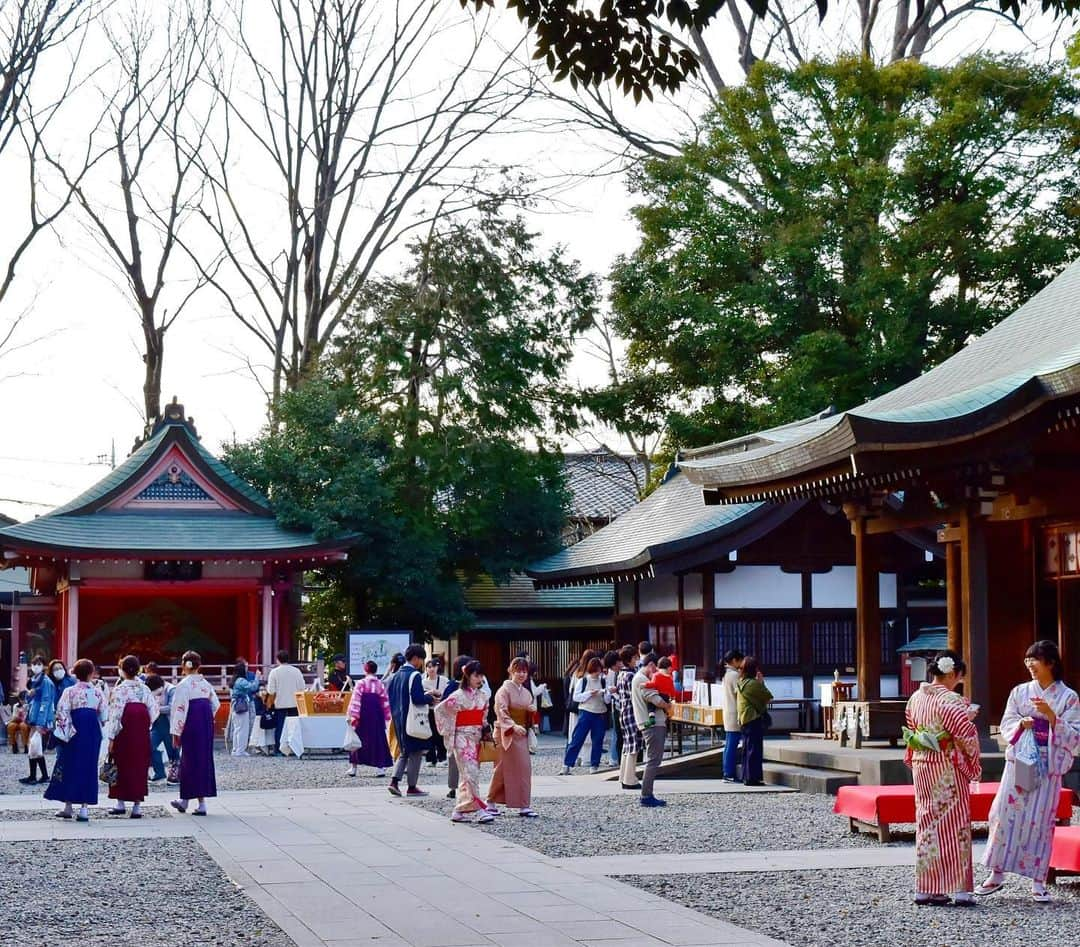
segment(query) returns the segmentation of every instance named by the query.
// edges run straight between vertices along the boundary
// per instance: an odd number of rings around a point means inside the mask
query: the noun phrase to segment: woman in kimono
[[[125,801],[132,801],[131,819],[141,819],[140,805],[148,793],[148,771],[151,761],[150,734],[151,727],[159,712],[158,703],[145,683],[138,679],[139,661],[133,654],[123,658],[119,666],[121,680],[111,692],[105,734],[109,742],[108,751],[117,767],[118,779],[109,789],[109,798],[117,801],[115,806],[109,810],[110,814],[121,815],[125,813]]]
[[[501,743],[502,753],[496,765],[488,794],[488,806],[499,803],[518,810],[521,817],[534,818],[538,815],[531,807],[531,763],[528,746],[528,732],[533,723],[534,697],[529,686],[530,667],[526,658],[518,657],[512,660],[508,668],[509,677],[494,695],[497,740]]]
[[[170,729],[175,747],[181,750],[180,765],[179,799],[171,801],[172,807],[182,813],[186,812],[190,799],[197,799],[198,805],[193,814],[199,816],[207,815],[205,799],[216,796],[216,785],[213,755],[214,717],[220,702],[215,690],[200,673],[201,657],[196,651],[186,651],[181,659],[184,676],[173,691]]]
[[[621,666],[617,673],[613,702],[617,709],[617,719],[622,738],[622,751],[620,759],[620,782],[622,789],[629,790],[641,789],[636,772],[638,756],[643,747],[643,738],[642,731],[638,729],[633,713],[632,698],[632,684],[638,652],[634,645],[624,645],[619,654]]]
[[[52,778],[44,795],[47,800],[65,802],[65,808],[58,814],[61,819],[72,819],[73,803],[80,806],[76,819],[80,822],[89,822],[88,806],[97,804],[99,779],[98,775],[100,747],[102,739],[102,726],[107,716],[107,704],[89,681],[95,665],[85,658],[76,662],[73,668],[76,683],[64,692],[56,709],[56,733],[58,740],[58,752]]]
[[[999,729],[1007,744],[1005,767],[999,789],[991,808],[988,841],[982,861],[992,872],[974,892],[983,896],[1002,888],[1006,871],[1031,879],[1032,899],[1040,903],[1052,900],[1045,885],[1062,780],[1080,749],[1080,705],[1077,694],[1062,682],[1063,669],[1058,646],[1049,640],[1038,641],[1027,650],[1024,663],[1032,679],[1012,689]],[[1033,738],[1037,765],[1025,767],[1028,779],[1020,778],[1022,784],[1033,778],[1027,789],[1018,784],[1017,746],[1029,731]]]
[[[916,804],[916,839],[915,904],[973,906],[973,886],[970,783],[981,775],[979,742],[972,707],[954,692],[964,675],[967,666],[955,651],[941,651],[928,666],[934,680],[922,684],[907,702],[904,736],[906,745],[905,763],[912,769]]]
[[[361,747],[357,750],[350,751],[348,776],[355,778],[359,764],[376,767],[376,776],[385,777],[387,767],[392,763],[387,736],[387,727],[391,719],[391,709],[386,689],[382,681],[377,675],[377,663],[369,659],[364,665],[365,677],[354,683],[352,694],[347,711],[347,719],[361,740]]]
[[[438,728],[457,763],[459,778],[455,806],[451,818],[453,822],[473,821],[483,823],[492,821],[494,817],[479,792],[479,771],[478,752],[486,717],[488,698],[482,690],[484,679],[480,662],[472,659],[462,667],[459,687],[435,706],[435,717]],[[466,818],[470,813],[478,813],[473,819]]]

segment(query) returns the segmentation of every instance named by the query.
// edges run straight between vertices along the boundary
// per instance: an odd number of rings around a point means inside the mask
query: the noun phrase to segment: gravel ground
[[[1080,879],[1067,879],[1053,889],[1055,900],[1050,904],[1036,904],[1029,899],[1030,883],[1014,878],[1007,888],[971,909],[914,907],[911,869],[878,868],[788,872],[659,876],[625,876],[618,879],[722,920],[775,937],[797,947],[1017,947],[1076,944],[1080,938]]]
[[[347,777],[348,762],[345,754],[317,752],[298,760],[294,757],[274,758],[264,756],[234,757],[224,752],[223,744],[219,742],[214,753],[218,792],[227,791],[320,788],[342,788],[350,786],[379,786],[387,784],[388,778],[376,778],[371,767],[361,767],[357,777]],[[41,796],[44,786],[27,786],[17,781],[28,774],[27,756],[0,750],[0,793]],[[553,775],[561,769],[564,744],[561,736],[544,735],[541,739],[537,754],[532,757],[534,770],[538,774]],[[425,763],[421,771],[420,785],[436,788],[446,784],[446,767],[431,768]],[[161,782],[149,784],[151,793],[175,795],[175,789]],[[51,774],[56,754],[48,753],[47,764]]]
[[[480,829],[555,858],[582,855],[581,840],[603,833],[601,854],[647,853],[667,846],[663,839],[677,840],[680,850],[687,852],[715,852],[739,850],[776,850],[880,846],[874,837],[850,834],[846,820],[832,814],[833,798],[821,795],[744,793],[663,795],[661,783],[661,794],[669,804],[663,811],[641,808],[638,793],[627,792],[613,797],[537,798],[533,803],[541,818],[529,821],[507,814]],[[449,815],[453,802],[442,798],[432,798],[415,804]],[[903,836],[891,846],[911,845]]]
[[[56,814],[62,807],[60,803],[50,804],[56,807],[46,810],[0,810],[0,822],[49,821],[57,820]],[[128,809],[128,814],[122,815],[109,814],[107,806],[100,806],[88,809],[92,820],[122,820],[130,817],[130,805]],[[169,812],[162,806],[150,805],[143,805],[140,810],[143,818],[155,819],[169,816]]]
[[[107,850],[98,847],[96,853],[89,853],[85,843],[72,841],[0,843],[0,860],[4,865],[7,910],[0,912],[0,943],[29,947],[54,947],[58,944],[100,945],[106,947],[293,947],[293,942],[240,891],[192,839],[157,840],[129,839],[123,843],[123,859],[109,859]]]

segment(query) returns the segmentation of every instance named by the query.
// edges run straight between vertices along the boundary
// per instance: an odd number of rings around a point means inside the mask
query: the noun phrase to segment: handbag
[[[44,757],[43,743],[40,731],[35,728],[29,740],[28,749],[28,755],[30,759],[39,759]]]
[[[263,712],[260,717],[259,724],[260,728],[264,730],[273,730],[275,727],[275,714],[273,710],[268,710]]]
[[[180,780],[180,760],[172,760],[168,763],[166,778],[167,784],[178,784]]]
[[[497,762],[500,754],[497,745],[488,732],[481,740],[478,749],[478,763]]]
[[[362,742],[353,725],[346,721],[345,731],[343,736],[342,745],[342,750],[350,752],[358,750],[362,747]]]
[[[411,691],[413,681],[420,676],[420,671],[415,671],[409,682],[409,705],[406,715],[406,735],[421,741],[431,740],[432,735],[428,704],[419,705],[412,702]]]
[[[111,787],[116,785],[118,781],[118,768],[112,756],[108,755],[102,764],[99,771],[99,778],[101,782],[106,784]]]
[[[1033,732],[1029,729],[1024,731],[1016,746],[1014,762],[1014,782],[1018,789],[1027,792],[1031,792],[1036,790],[1042,777],[1045,773],[1038,745]]]

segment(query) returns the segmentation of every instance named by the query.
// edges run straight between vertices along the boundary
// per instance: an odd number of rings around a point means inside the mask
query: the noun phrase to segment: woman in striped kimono
[[[916,843],[915,904],[972,906],[973,879],[970,804],[970,783],[981,775],[979,743],[973,720],[976,711],[954,691],[967,669],[962,659],[954,651],[940,652],[929,665],[933,680],[922,684],[908,701],[904,734],[907,750],[904,761],[913,771],[916,807]]]
[[[480,795],[478,751],[487,716],[488,698],[483,689],[484,678],[480,661],[470,660],[462,669],[458,688],[435,705],[435,717],[437,726],[446,743],[447,749],[454,754],[459,772],[459,784],[456,797],[457,801],[451,817],[452,822],[490,822],[494,818],[485,799]]]
[[[1072,767],[1074,756],[1080,749],[1080,702],[1076,693],[1062,682],[1063,668],[1057,644],[1045,640],[1034,643],[1026,652],[1024,663],[1032,679],[1011,690],[999,729],[1007,744],[1005,767],[1000,786],[991,808],[989,834],[983,862],[992,872],[976,890],[977,895],[988,895],[1002,888],[1006,871],[1031,879],[1031,896],[1035,902],[1048,902],[1052,899],[1045,886],[1063,775]],[[1028,731],[1032,742],[1025,774],[1018,774],[1017,746]]]

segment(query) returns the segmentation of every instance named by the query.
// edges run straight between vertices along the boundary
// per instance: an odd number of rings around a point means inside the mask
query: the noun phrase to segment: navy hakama
[[[57,759],[50,782],[44,793],[44,798],[52,801],[96,806],[98,799],[100,746],[102,741],[102,731],[97,709],[88,707],[71,710],[71,721],[76,733],[69,742],[57,741]]]

